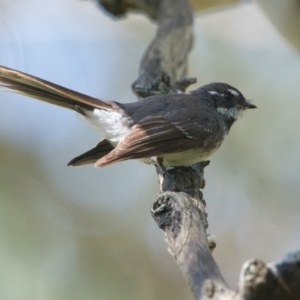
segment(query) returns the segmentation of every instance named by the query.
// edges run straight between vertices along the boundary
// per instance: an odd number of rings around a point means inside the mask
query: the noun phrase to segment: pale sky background
[[[99,170],[92,166],[76,167],[65,167],[69,160],[94,146],[100,139],[97,132],[84,124],[73,112],[20,96],[1,91],[0,100],[0,240],[0,298],[8,300],[125,299],[194,299],[173,259],[167,252],[162,233],[151,218],[149,208],[157,197],[157,180],[154,168],[136,161],[124,162]],[[299,138],[300,117],[300,56],[280,35],[255,4],[248,3],[223,10],[216,10],[196,15],[194,28],[195,42],[190,58],[189,75],[197,77],[199,82],[190,89],[214,81],[224,81],[236,87],[259,108],[248,112],[234,125],[228,138],[221,148],[211,159],[211,164],[206,171],[206,186],[204,191],[209,217],[209,233],[216,234],[218,243],[214,256],[226,280],[234,289],[243,263],[254,256],[267,262],[280,260],[287,252],[300,248],[300,197],[300,142]],[[0,0],[0,64],[20,70],[95,97],[123,102],[136,101],[130,87],[137,76],[139,61],[155,33],[156,25],[144,16],[133,14],[119,20],[106,15],[93,1],[65,0]]]

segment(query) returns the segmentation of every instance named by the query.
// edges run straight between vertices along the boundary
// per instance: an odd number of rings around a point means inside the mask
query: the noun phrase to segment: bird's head
[[[226,118],[236,120],[239,118],[244,110],[249,109],[255,108],[257,107],[245,99],[245,98],[241,92],[235,88],[225,83],[219,83],[217,82],[206,85],[201,88],[203,92],[207,95],[210,103],[214,106],[216,110]]]

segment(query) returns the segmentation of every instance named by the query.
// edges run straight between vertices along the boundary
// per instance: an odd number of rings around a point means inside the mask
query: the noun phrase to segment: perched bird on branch
[[[17,93],[76,111],[84,119],[103,136],[102,140],[92,149],[71,160],[68,165],[76,166],[93,163],[98,167],[103,167],[116,162],[131,159],[140,159],[147,163],[163,166],[186,166],[206,159],[210,156],[219,148],[234,122],[241,116],[244,110],[257,107],[245,99],[241,92],[235,88],[225,83],[210,83],[195,90],[190,93],[155,95],[146,98],[142,100],[126,104],[94,98],[27,74],[8,68],[0,66],[0,86]]]

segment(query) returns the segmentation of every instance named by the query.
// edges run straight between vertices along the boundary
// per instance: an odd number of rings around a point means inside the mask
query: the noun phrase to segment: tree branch
[[[145,53],[140,65],[139,76],[132,86],[135,93],[140,97],[145,97],[155,93],[160,93],[179,92],[175,89],[178,88],[177,82],[185,77],[187,68],[187,62],[188,54],[191,48],[192,42],[192,28],[193,18],[192,11],[186,0],[161,0],[157,13],[158,23],[158,28],[155,38],[149,46]],[[157,88],[157,84],[161,85]]]
[[[204,169],[210,162],[205,161],[190,167],[173,168],[168,171],[168,177],[158,168],[161,195],[153,205],[151,211],[153,217],[159,227],[165,231],[165,241],[167,242],[169,251],[175,258],[184,276],[196,298],[199,299],[205,294],[211,294],[212,286],[216,289],[220,290],[224,293],[230,293],[224,280],[211,254],[211,248],[208,242],[206,231],[208,226],[207,215],[205,208],[206,204],[201,191],[205,186],[204,173]],[[176,185],[175,189],[179,189],[185,192],[170,192],[174,187],[174,181]]]

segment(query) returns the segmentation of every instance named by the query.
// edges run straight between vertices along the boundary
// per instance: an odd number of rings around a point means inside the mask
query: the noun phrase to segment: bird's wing
[[[100,100],[80,93],[50,82],[28,74],[12,69],[6,67],[0,66],[0,86],[17,93],[44,101],[53,104],[70,109],[77,110],[77,106],[88,109],[98,108],[107,109],[112,109],[113,102]]]
[[[206,146],[207,142],[218,127],[214,116],[210,115],[205,117],[207,122],[203,123],[200,119],[190,120],[183,120],[179,122],[173,122],[162,116],[150,117],[143,121],[133,126],[131,131],[120,141],[116,148],[107,155],[98,160],[95,165],[98,167],[102,167],[119,161],[130,159],[139,159],[162,155],[168,153],[174,153],[184,151],[196,147]]]

